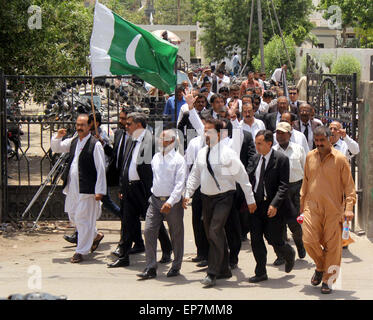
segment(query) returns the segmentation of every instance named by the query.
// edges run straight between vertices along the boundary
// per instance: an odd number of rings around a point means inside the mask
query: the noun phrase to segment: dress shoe
[[[180,275],[180,271],[176,269],[171,268],[168,272],[167,275],[167,277],[174,277]]]
[[[248,239],[247,235],[242,235],[241,237],[241,241],[244,242],[248,241]]]
[[[118,247],[112,252],[110,253],[118,257],[119,259],[120,255],[120,246],[116,246]]]
[[[161,259],[160,258],[159,263],[167,263],[171,262],[171,252],[169,253],[163,253]]]
[[[121,267],[125,267],[130,265],[129,259],[127,258],[120,258],[115,261],[115,262],[108,264],[107,265],[108,268],[114,268]]]
[[[78,238],[78,234],[79,233],[75,232],[71,235],[64,235],[63,238],[68,242],[73,244],[77,244]]]
[[[298,248],[297,247],[298,257],[301,259],[305,258],[306,254],[306,250],[305,250],[304,246],[302,246]]]
[[[230,270],[228,271],[218,275],[216,278],[217,279],[227,279],[232,277],[232,274]]]
[[[236,264],[238,263],[230,263],[230,267],[232,271],[233,270],[236,269],[238,265]]]
[[[195,266],[200,267],[202,267],[200,268],[208,266],[208,261],[206,260],[204,260],[202,261]]]
[[[151,268],[149,269],[145,269],[143,273],[137,274],[137,276],[144,280],[155,278],[157,274],[156,275],[156,270],[155,268]]]
[[[70,260],[71,263],[81,263],[79,262],[83,261],[83,257],[82,254],[77,253],[76,252]]]
[[[136,254],[145,252],[145,247],[143,246],[139,247],[135,246],[132,249],[131,247],[129,254]]]
[[[193,257],[191,261],[194,262],[200,262],[204,260],[205,259],[201,256],[196,256],[194,259]]]
[[[345,249],[348,249],[348,245],[344,246],[341,248]]]
[[[265,274],[261,276],[254,276],[248,279],[249,282],[252,283],[257,283],[263,281],[268,280],[268,278],[267,274]]]
[[[207,288],[215,286],[216,282],[216,276],[208,274],[207,275],[202,281],[201,279],[201,282],[204,286],[204,288]]]
[[[278,266],[285,264],[285,259],[279,257],[274,261],[273,265]]]
[[[294,266],[295,262],[295,253],[294,249],[290,247],[291,249],[291,254],[289,258],[287,260],[286,258],[285,265],[285,271],[286,273],[290,273],[292,270]]]

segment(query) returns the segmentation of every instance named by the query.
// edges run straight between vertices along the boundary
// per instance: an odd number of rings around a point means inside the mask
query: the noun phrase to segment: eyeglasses
[[[289,92],[289,95],[296,95],[298,93],[294,92]]]

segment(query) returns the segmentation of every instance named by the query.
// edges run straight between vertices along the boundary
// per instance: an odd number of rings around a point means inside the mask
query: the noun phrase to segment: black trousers
[[[127,257],[134,241],[137,246],[144,246],[144,242],[142,238],[140,216],[144,215],[149,204],[145,194],[143,185],[141,181],[130,183],[126,188],[121,201],[121,213],[122,217],[121,234],[121,238],[119,243],[120,253],[120,258]],[[172,249],[172,245],[167,232],[163,223],[162,222],[159,232],[158,238],[160,242],[163,253],[170,253]]]
[[[241,247],[242,242],[241,239],[241,234],[240,213],[237,208],[235,203],[233,203],[230,213],[228,217],[225,225],[225,229],[229,250],[229,264],[238,264],[238,257]],[[237,191],[234,195],[234,200],[236,200]]]
[[[202,200],[203,218],[204,226],[207,238],[209,242],[208,263],[208,268],[207,273],[215,276],[220,274],[229,273],[229,258],[228,247],[225,230],[225,225],[232,208],[235,191],[229,191],[227,192],[213,196],[201,195]]]
[[[280,253],[285,259],[290,258],[292,254],[292,249],[289,244],[285,243],[283,236],[283,232],[285,221],[278,212],[273,218],[269,218],[267,214],[268,208],[270,204],[269,200],[257,203],[257,209],[254,214],[250,214],[250,224],[251,228],[250,230],[252,250],[256,261],[255,276],[261,276],[266,274],[267,252],[263,236],[264,236],[268,243],[274,247],[276,251]]]
[[[298,250],[303,248],[302,234],[302,230],[301,225],[297,222],[296,218],[292,218],[287,220],[285,224],[283,230],[283,238],[286,242],[287,234],[287,228],[288,226],[292,234],[292,237],[296,246]],[[293,204],[296,209],[298,216],[300,213],[300,191],[302,183],[302,179],[300,181],[289,184],[288,194]],[[280,253],[275,250],[277,256],[281,258],[281,253]]]
[[[198,188],[195,192],[192,198],[192,223],[194,235],[195,244],[197,249],[197,256],[202,257],[206,260],[208,259],[208,253],[209,245],[204,228],[202,217],[202,204],[200,188]]]
[[[237,188],[235,196],[234,205],[238,211],[239,213],[240,226],[241,230],[241,236],[245,238],[250,230],[249,216],[250,214],[247,205],[244,193],[243,193],[242,189],[239,184],[235,184]]]

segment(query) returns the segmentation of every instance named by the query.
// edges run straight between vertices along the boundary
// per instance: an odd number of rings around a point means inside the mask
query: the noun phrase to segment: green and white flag
[[[176,85],[176,77],[174,69],[178,48],[172,44],[151,34],[151,33],[125,20],[100,3],[96,2],[93,27],[90,44],[92,75],[93,77],[109,75],[118,75],[133,74],[161,90],[171,94],[174,90]]]

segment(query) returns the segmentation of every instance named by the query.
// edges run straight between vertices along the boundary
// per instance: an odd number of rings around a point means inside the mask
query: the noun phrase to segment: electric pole
[[[260,49],[261,59],[261,72],[265,72],[264,56],[264,52],[263,33],[262,15],[261,6],[261,0],[257,0],[257,8],[258,18],[259,36]]]

